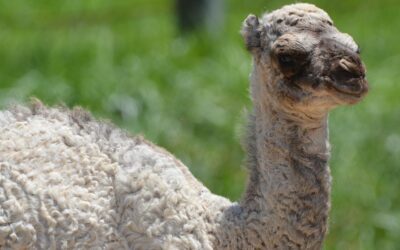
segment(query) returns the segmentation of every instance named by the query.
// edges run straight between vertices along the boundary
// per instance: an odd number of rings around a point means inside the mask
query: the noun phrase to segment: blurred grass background
[[[70,106],[80,105],[90,110],[97,116],[107,118],[130,131],[143,134],[149,139],[169,150],[189,166],[194,174],[214,192],[236,200],[244,189],[246,174],[243,165],[244,154],[239,144],[246,108],[251,109],[247,88],[251,62],[250,56],[243,47],[239,31],[243,19],[250,13],[258,14],[277,8],[290,1],[255,0],[251,1],[227,0],[225,4],[224,23],[222,28],[211,35],[203,32],[180,36],[176,26],[172,1],[154,0],[111,1],[101,0],[37,1],[0,0],[0,106],[4,107],[12,101],[26,101],[34,95],[48,104],[65,103]],[[328,12],[339,29],[352,35],[361,46],[363,59],[367,66],[371,90],[369,96],[359,105],[337,109],[330,116],[330,134],[332,147],[333,201],[329,232],[324,249],[400,249],[400,98],[400,86],[397,82],[400,77],[400,26],[399,3],[394,0],[363,0],[337,1],[311,1]]]

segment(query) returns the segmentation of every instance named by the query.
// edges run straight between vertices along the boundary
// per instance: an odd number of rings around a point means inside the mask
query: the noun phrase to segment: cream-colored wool
[[[185,166],[168,153],[139,137],[131,137],[124,132],[109,125],[93,120],[90,115],[79,109],[71,111],[58,108],[49,109],[36,102],[31,109],[20,106],[0,113],[0,245],[4,248],[27,249],[70,249],[74,248],[87,249],[91,248],[106,249],[212,249],[211,245],[213,222],[219,211],[230,204],[226,199],[212,195],[207,189],[194,179]]]
[[[254,107],[249,119],[245,144],[249,174],[247,188],[240,202],[234,203],[213,194],[193,177],[187,168],[169,153],[139,137],[134,137],[111,125],[94,119],[82,109],[48,108],[36,101],[29,107],[19,106],[0,112],[0,249],[7,249],[205,249],[321,249],[328,225],[331,180],[329,167],[328,112],[339,105],[356,104],[367,92],[368,86],[363,65],[356,44],[350,36],[337,30],[326,12],[310,4],[297,4],[287,6],[265,15],[259,20],[255,15],[249,15],[243,25],[242,33],[246,46],[252,55],[254,63],[250,88]]]

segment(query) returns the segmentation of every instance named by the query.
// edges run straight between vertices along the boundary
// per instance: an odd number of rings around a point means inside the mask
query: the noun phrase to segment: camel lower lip
[[[365,92],[364,89],[361,84],[358,84],[358,86],[360,90],[356,91],[352,91],[347,88],[349,87],[344,84],[341,85],[333,83],[332,86],[335,90],[344,95],[359,98],[361,98],[364,92]]]
[[[347,95],[345,96],[357,97],[357,98],[361,97],[361,93],[356,93],[345,91],[341,89],[334,87],[335,90],[342,94]]]

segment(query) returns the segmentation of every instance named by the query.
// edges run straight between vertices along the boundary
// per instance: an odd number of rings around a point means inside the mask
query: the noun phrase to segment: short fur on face
[[[283,8],[264,15],[261,20],[253,15],[249,15],[244,22],[242,33],[247,49],[253,54],[255,67],[253,74],[260,72],[269,72],[258,76],[259,84],[268,84],[266,95],[294,111],[306,111],[311,109],[315,112],[324,113],[339,105],[356,103],[364,97],[368,90],[368,84],[365,78],[365,68],[360,58],[358,47],[350,35],[341,32],[334,26],[332,21],[326,12],[310,4],[287,5]]]

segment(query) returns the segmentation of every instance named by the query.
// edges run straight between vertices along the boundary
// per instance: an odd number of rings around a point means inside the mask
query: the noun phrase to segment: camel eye
[[[291,52],[293,53],[285,53],[277,54],[276,56],[276,60],[280,70],[287,77],[291,77],[295,75],[300,72],[307,63],[308,61],[307,53],[295,52],[296,53]]]
[[[292,57],[288,55],[279,55],[278,58],[279,63],[281,67],[286,68],[294,68],[296,65],[295,59]]]

